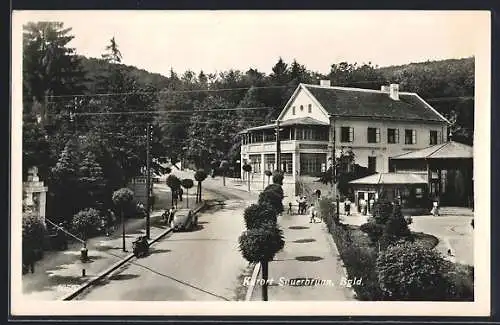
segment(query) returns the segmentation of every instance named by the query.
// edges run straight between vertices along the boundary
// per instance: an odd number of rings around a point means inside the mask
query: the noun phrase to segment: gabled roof
[[[409,152],[392,157],[390,158],[395,160],[412,159],[436,159],[465,158],[473,158],[473,147],[457,142],[453,141],[449,141],[444,143],[432,146],[419,150]]]
[[[305,84],[298,85],[304,88],[319,102],[323,109],[333,116],[382,118],[389,119],[444,122],[449,123],[446,119],[415,93],[399,92],[399,100],[395,100],[391,99],[388,93],[377,90],[341,87],[333,87]]]
[[[329,124],[310,117],[301,117],[292,119],[285,120],[280,122],[280,126],[302,125],[324,126],[329,126]],[[269,124],[265,125],[251,128],[249,128],[239,133],[244,133],[248,131],[262,130],[267,129],[272,129],[276,128],[276,124]]]
[[[427,182],[425,179],[418,175],[409,173],[379,173],[381,174],[376,174],[365,177],[349,182],[351,184],[364,184],[368,185],[385,184],[426,184]]]

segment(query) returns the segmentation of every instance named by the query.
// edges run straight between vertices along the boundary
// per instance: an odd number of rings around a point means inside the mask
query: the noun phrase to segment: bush
[[[277,170],[273,172],[273,178],[272,176],[273,182],[274,184],[283,185],[284,175],[283,173]]]
[[[244,170],[242,171],[249,172],[252,170],[252,169],[251,165],[247,164],[244,164],[242,168]]]
[[[282,230],[270,224],[263,224],[262,227],[245,230],[239,238],[239,248],[244,258],[248,261],[253,263],[266,261],[270,261],[274,258],[275,254],[281,250],[284,246],[284,239]]]
[[[373,216],[376,222],[376,223],[385,225],[393,213],[393,205],[392,203],[388,201],[383,199],[378,199],[374,205],[374,212]]]
[[[264,173],[267,177],[271,177],[273,174],[270,170],[266,170]]]
[[[412,240],[412,235],[407,223],[402,214],[400,205],[396,204],[393,208],[393,212],[385,224],[383,233],[381,241],[382,241],[383,247],[387,247],[387,246],[396,242],[402,239],[407,240]]]
[[[450,285],[448,293],[448,300],[457,301],[474,301],[474,267],[469,265],[458,264],[454,264],[450,263],[449,271],[446,276]]]
[[[112,193],[112,200],[116,207],[119,209],[120,213],[123,213],[127,215],[132,212],[136,213],[136,207],[132,205],[133,199],[134,199],[134,195],[133,191],[128,188],[121,188]]]
[[[361,247],[355,244],[353,244],[348,247],[347,246],[341,255],[344,262],[348,268],[349,278],[353,279],[356,278],[362,280],[360,285],[353,285],[354,289],[355,289],[357,298],[361,300],[381,300],[383,297],[383,292],[380,287],[378,280],[377,275],[374,271],[376,266],[377,256],[377,252],[373,249]]]
[[[102,218],[98,210],[91,208],[85,209],[79,212],[73,217],[72,222],[72,229],[84,240],[98,233],[101,229],[101,224]]]
[[[266,203],[261,204],[253,204],[244,210],[244,218],[247,229],[251,229],[260,227],[263,223],[270,222],[277,224],[277,216],[272,206]]]
[[[284,194],[283,190],[280,185],[275,184],[271,184],[266,187],[259,195],[258,204],[262,204],[267,203],[272,207],[276,214],[278,214],[284,211],[283,202]]]
[[[410,242],[405,242],[394,246],[390,246],[384,251],[379,254],[376,263],[376,269],[381,289],[384,291],[386,297],[391,300],[414,300],[412,301],[446,300],[450,286],[449,280],[446,276],[447,267],[446,262],[438,252]]]
[[[374,222],[368,222],[360,226],[360,230],[368,234],[369,237],[372,243],[377,243],[383,234],[384,230],[384,226],[376,223]]]
[[[339,221],[338,216],[335,215],[336,208],[336,204],[334,200],[328,197],[324,197],[319,200],[318,208],[321,216],[325,222],[329,230],[333,225],[334,223],[338,223]]]
[[[181,180],[176,176],[172,174],[167,177],[166,182],[167,186],[169,186],[172,190],[176,190],[180,188],[181,184]]]
[[[35,214],[31,213],[23,213],[22,226],[22,245],[23,261],[27,261],[33,258],[37,260],[41,258],[43,254],[43,245],[45,241],[46,229],[44,224]]]

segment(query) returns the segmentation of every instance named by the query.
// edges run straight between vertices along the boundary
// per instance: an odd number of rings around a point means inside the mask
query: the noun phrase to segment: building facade
[[[418,150],[447,141],[447,130],[449,123],[446,119],[415,93],[400,92],[397,84],[382,86],[380,90],[339,87],[333,87],[326,81],[321,81],[321,85],[300,84],[278,116],[276,124],[265,125],[247,129],[242,132],[241,160],[242,164],[248,163],[252,165],[252,178],[254,182],[264,181],[266,169],[272,171],[276,169],[276,132],[278,123],[281,154],[281,169],[285,174],[285,190],[290,195],[297,195],[297,182],[302,181],[311,182],[327,169],[333,156],[338,154],[343,149],[351,149],[355,156],[355,164],[369,168],[372,172],[384,173],[389,172],[389,158],[410,151]]]

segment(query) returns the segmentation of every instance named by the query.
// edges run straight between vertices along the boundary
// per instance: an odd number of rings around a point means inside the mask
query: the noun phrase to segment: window
[[[261,155],[251,155],[249,156],[250,162],[251,167],[252,165],[252,172],[257,173],[261,173]]]
[[[264,159],[264,166],[265,170],[268,170],[273,171],[276,169],[275,166],[275,154],[265,154]]]
[[[388,143],[393,144],[399,143],[399,129],[393,129],[389,128],[388,130],[387,137],[387,141]]]
[[[415,187],[415,197],[418,199],[422,199],[423,197],[423,189],[421,187],[417,187],[416,189]]]
[[[416,144],[416,130],[408,129],[406,129],[405,132],[405,144]]]
[[[368,159],[368,168],[369,172],[375,173],[376,171],[376,157],[374,156],[369,156]]]
[[[304,108],[303,105],[300,105],[300,111],[303,111]]]
[[[354,133],[352,127],[341,127],[341,142],[353,142]]]
[[[374,128],[368,127],[367,132],[368,143],[379,143],[380,141],[380,129],[378,128]]]
[[[322,172],[321,168],[322,164],[326,163],[326,154],[312,153],[300,153],[300,175],[311,175],[316,176],[321,174]]]
[[[295,115],[296,114],[295,110],[295,106],[292,106],[292,115]]]
[[[430,131],[430,145],[434,145],[438,144],[438,132],[436,131]]]
[[[292,162],[293,162],[291,153],[284,153],[286,154],[281,154],[281,168],[285,174],[292,174]]]
[[[310,104],[308,104],[308,113],[311,113],[312,111],[312,105]]]

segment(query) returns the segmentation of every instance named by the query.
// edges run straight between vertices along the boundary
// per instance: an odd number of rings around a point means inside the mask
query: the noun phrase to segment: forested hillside
[[[230,70],[214,74],[201,71],[170,72],[166,77],[122,64],[122,55],[119,49],[119,40],[111,39],[101,59],[79,57],[68,44],[75,36],[62,23],[42,22],[25,25],[23,44],[23,171],[32,166],[39,166],[41,178],[47,180],[51,193],[51,201],[62,210],[56,213],[63,215],[78,211],[80,207],[71,203],[75,197],[102,197],[109,201],[110,193],[127,182],[130,178],[143,172],[146,156],[146,126],[152,125],[152,156],[156,162],[169,158],[173,160],[186,159],[193,161],[199,167],[208,167],[212,163],[225,159],[233,162],[240,158],[238,132],[245,128],[271,122],[275,118],[299,83],[318,83],[320,79],[329,78],[334,85],[380,89],[381,85],[393,82],[399,83],[401,91],[416,92],[452,121],[453,139],[472,144],[474,113],[473,101],[474,89],[474,58],[420,63],[396,67],[378,68],[370,64],[332,63],[330,71],[316,72],[297,62],[285,62],[278,57],[270,75],[249,67],[246,71]],[[70,202],[67,208],[76,211],[65,211],[63,202]]]

